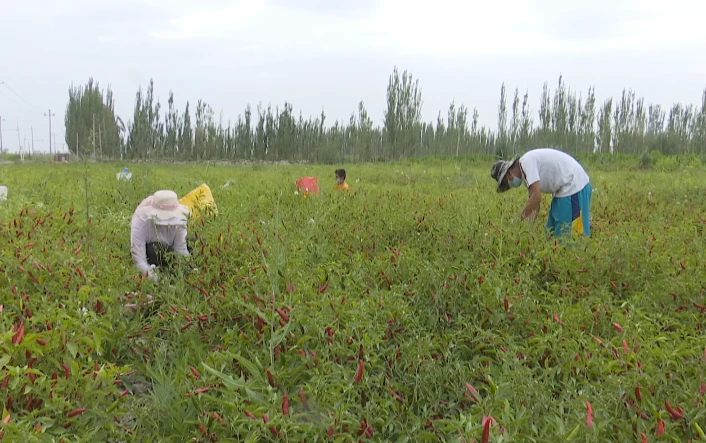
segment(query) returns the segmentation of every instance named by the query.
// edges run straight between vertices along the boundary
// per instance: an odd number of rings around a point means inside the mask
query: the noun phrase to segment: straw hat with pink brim
[[[151,200],[150,204],[139,208],[144,216],[154,219],[157,224],[164,224],[168,225],[175,224],[181,224],[185,223],[190,211],[188,207],[179,203],[177,194],[173,191],[169,190],[161,190],[154,193]]]

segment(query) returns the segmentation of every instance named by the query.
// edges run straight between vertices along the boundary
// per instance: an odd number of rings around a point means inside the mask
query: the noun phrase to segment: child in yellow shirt
[[[346,181],[346,173],[345,169],[337,169],[335,172],[335,177],[336,183],[334,187],[335,190],[340,190],[349,191],[349,187]]]

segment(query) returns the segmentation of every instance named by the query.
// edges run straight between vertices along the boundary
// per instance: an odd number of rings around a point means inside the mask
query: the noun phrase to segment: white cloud
[[[403,55],[424,54],[458,56],[528,49],[541,40],[538,32],[529,35],[532,12],[521,0],[504,0],[476,4],[461,1],[439,0],[432,6],[432,2],[420,0],[383,0],[366,15],[334,14],[328,11],[277,6],[262,0],[243,0],[234,5],[188,12],[170,22],[170,29],[151,31],[150,36],[160,39],[219,39],[252,44],[256,43],[274,50],[293,50],[306,53],[314,53],[332,49],[382,53],[390,52]]]
[[[462,57],[466,56],[531,50],[536,43],[540,41],[541,34],[531,27],[531,19],[535,14],[523,0],[499,0],[492,2],[480,2],[445,0],[439,0],[435,3],[422,0],[387,0],[378,10],[374,19],[368,23],[363,23],[362,28],[371,33],[377,33],[379,43],[383,43],[388,49],[410,55],[414,54]]]
[[[299,8],[294,4],[282,6],[265,0],[241,0],[234,3],[217,2],[216,6],[186,9],[176,18],[171,20],[167,29],[153,30],[149,35],[158,39],[196,39],[223,40],[232,46],[258,47],[270,51],[295,51],[299,54],[315,54],[330,50],[384,53],[395,55],[428,55],[446,57],[537,55],[630,50],[643,51],[668,49],[674,46],[703,42],[706,38],[706,28],[699,23],[706,14],[706,2],[687,0],[676,1],[668,5],[660,0],[619,0],[572,6],[550,0],[497,0],[493,2],[453,0],[380,0],[376,6],[368,6],[365,14],[332,13],[331,9]]]

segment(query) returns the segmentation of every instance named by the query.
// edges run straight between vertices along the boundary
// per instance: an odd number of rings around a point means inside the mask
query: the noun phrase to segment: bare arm
[[[528,187],[529,197],[527,202],[520,214],[520,219],[528,219],[533,222],[536,218],[540,208],[541,200],[541,196],[540,183],[541,182],[537,181]]]

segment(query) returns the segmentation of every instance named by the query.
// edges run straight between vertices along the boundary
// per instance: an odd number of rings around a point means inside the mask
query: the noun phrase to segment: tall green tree
[[[384,113],[384,134],[386,143],[389,148],[390,158],[401,158],[410,153],[419,142],[419,135],[421,131],[422,97],[418,79],[414,79],[411,73],[405,70],[400,76],[396,65],[388,81],[387,94],[387,103]]]
[[[122,140],[120,136],[120,120],[115,116],[113,94],[109,85],[104,92],[93,78],[89,78],[87,84],[82,87],[71,85],[69,89],[69,100],[67,104],[65,115],[65,141],[71,153],[75,154],[95,156],[119,157],[122,149]]]

